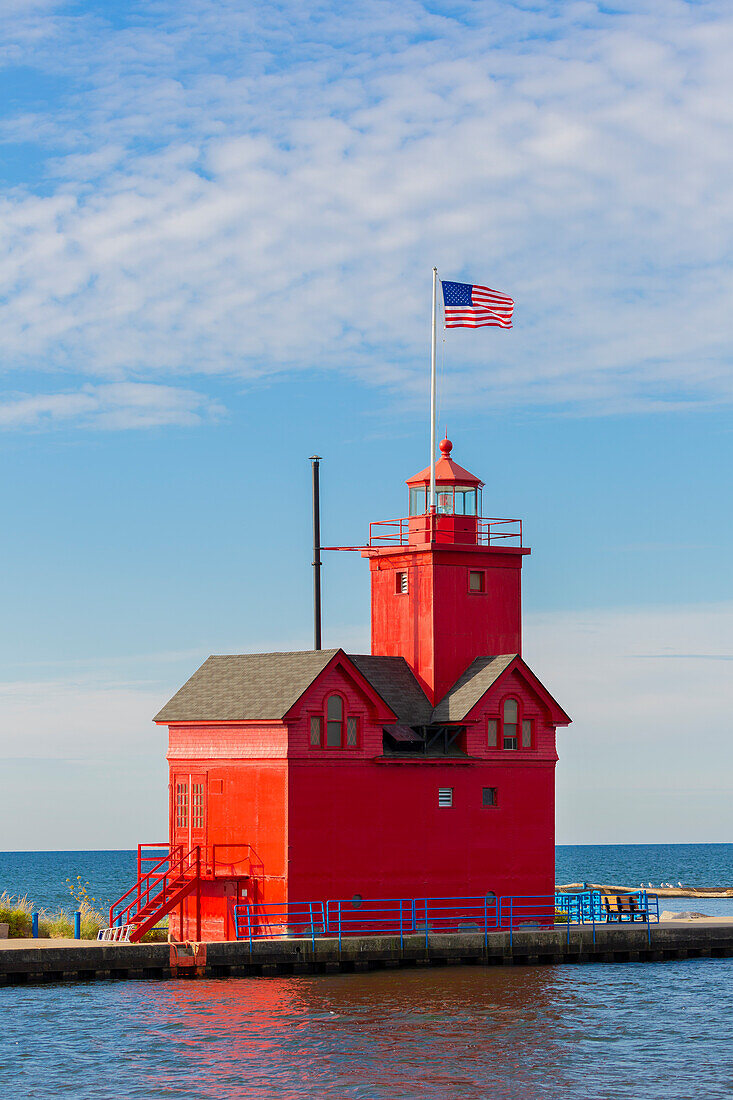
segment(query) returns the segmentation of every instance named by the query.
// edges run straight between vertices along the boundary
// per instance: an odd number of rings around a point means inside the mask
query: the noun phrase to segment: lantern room
[[[452,443],[447,437],[439,442],[441,455],[435,466],[436,496],[436,511],[438,515],[480,516],[482,512],[481,498],[483,482],[451,459]],[[429,510],[430,466],[407,481],[409,492],[409,516],[418,516],[426,514]]]
[[[363,552],[370,560],[372,587],[372,652],[404,657],[431,701],[435,704],[478,655],[496,653],[521,653],[521,565],[529,549],[522,546],[521,520],[483,518],[481,504],[483,481],[451,459],[452,443],[447,437],[440,442],[441,455],[435,466],[436,509],[429,508],[430,467],[406,481],[409,492],[409,516],[394,522],[373,522],[370,529],[370,545]]]

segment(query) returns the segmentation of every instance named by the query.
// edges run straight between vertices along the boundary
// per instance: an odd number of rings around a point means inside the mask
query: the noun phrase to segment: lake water
[[[733,959],[701,959],[662,963],[502,968],[456,968],[346,975],[155,982],[112,982],[0,988],[0,1097],[132,1098],[327,1100],[400,1100],[404,1098],[528,1100],[728,1100],[733,1096]],[[732,882],[733,845],[561,846],[557,853],[557,882],[588,881],[628,884],[679,880],[711,885]],[[135,854],[130,852],[0,854],[0,888],[31,895],[39,906],[69,905],[65,879],[81,875],[93,895],[107,899],[123,892],[135,877]],[[710,909],[732,903],[669,899],[668,907]]]
[[[589,845],[559,846],[556,850],[556,883],[583,881],[638,887],[640,883],[681,882],[699,885],[733,885],[733,844],[672,845]],[[72,907],[66,879],[76,880],[77,875],[89,884],[89,893],[107,905],[121,895],[134,883],[136,875],[136,853],[132,851],[75,851],[61,852],[0,853],[0,891],[5,890],[12,894],[27,894],[37,906],[45,908]],[[733,913],[733,899],[722,899],[715,904],[685,899],[668,899],[663,906],[675,909],[707,907],[712,916],[722,912]]]
[[[698,1100],[731,1100],[733,960],[700,959],[683,962],[507,968],[459,968],[313,977],[196,981],[88,983],[0,990],[0,1095],[11,1097],[142,1098],[239,1098],[400,1100],[404,1098],[527,1100]]]

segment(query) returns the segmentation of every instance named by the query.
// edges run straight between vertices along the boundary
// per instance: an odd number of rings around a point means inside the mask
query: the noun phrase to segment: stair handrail
[[[127,916],[127,923],[132,923],[130,911],[137,903],[137,913],[143,908],[142,900],[145,896],[145,904],[149,904],[151,891],[155,889],[159,884],[163,883],[162,891],[163,898],[167,891],[167,879],[173,876],[173,872],[179,868],[183,869],[184,861],[189,860],[187,870],[191,869],[191,858],[195,852],[196,866],[196,876],[200,878],[200,845],[193,846],[189,852],[182,854],[183,850],[181,845],[176,845],[171,848],[170,852],[157,862],[153,868],[143,876],[124,894],[110,906],[109,915],[110,926],[114,926],[115,922],[120,920],[123,916]],[[135,892],[136,896],[124,908],[120,908],[115,917],[115,911],[125,899]],[[169,865],[167,870],[157,874],[158,868],[167,861]],[[143,882],[155,878],[154,882],[148,881],[145,890],[141,889]],[[182,853],[174,857],[173,852]]]
[[[160,895],[161,901],[165,899],[168,888],[168,877],[174,877],[175,872],[179,869],[183,870],[183,866],[188,859],[186,870],[191,870],[191,855],[196,851],[197,876],[200,876],[200,846],[194,846],[189,852],[180,855],[172,861],[169,855],[159,862],[154,869],[141,879],[131,889],[128,894],[140,887],[144,879],[155,877],[155,881],[148,883],[145,891],[138,889],[138,895],[125,908],[119,911],[116,918],[119,922],[126,916],[126,923],[134,923],[134,917],[131,911],[137,904],[136,917],[144,907],[150,903],[150,894],[156,887],[162,883]],[[167,870],[156,876],[154,874],[157,867],[166,860],[170,863]],[[112,909],[128,895],[124,895],[109,911],[112,917]],[[182,853],[182,846],[178,845],[173,849]],[[143,905],[143,895],[146,899]]]
[[[114,902],[111,904],[109,912],[110,922],[110,926],[114,925],[113,914],[113,910],[131,894],[138,890],[138,897],[142,895],[139,888],[144,880],[151,877],[163,863],[169,862],[171,855],[170,851],[158,861],[151,870],[144,875],[139,875],[137,880],[133,886]],[[163,877],[163,873],[158,877]]]

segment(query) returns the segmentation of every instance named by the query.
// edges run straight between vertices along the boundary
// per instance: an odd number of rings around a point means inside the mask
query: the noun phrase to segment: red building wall
[[[205,781],[204,831],[192,840],[202,845],[205,878],[201,885],[201,935],[205,938],[233,938],[232,904],[239,899],[261,904],[363,898],[552,894],[554,887],[554,803],[555,731],[546,707],[518,670],[505,675],[466,718],[466,759],[422,758],[410,761],[382,756],[383,725],[388,711],[340,667],[331,668],[308,690],[287,723],[243,723],[173,726],[170,731],[171,833],[174,843],[188,844],[188,833],[175,827],[173,792],[177,777],[193,775]],[[315,748],[310,745],[310,716],[324,713],[326,699],[336,691],[344,698],[346,714],[360,718],[359,744],[355,749]],[[497,718],[507,695],[519,699],[523,717],[535,722],[532,749],[506,750],[487,746],[487,718]],[[184,938],[196,938],[196,897],[192,894],[184,904],[183,923],[173,929]],[[250,877],[237,879],[234,870],[243,850],[251,851]],[[438,807],[438,788],[452,788],[453,806]],[[497,806],[482,806],[482,788],[496,788]]]
[[[170,768],[170,835],[173,844],[181,844],[188,851],[189,830],[175,827],[175,785],[178,777],[201,777],[204,783],[204,822],[202,833],[193,832],[191,840],[202,847],[202,865],[201,932],[204,938],[234,938],[232,906],[236,901],[278,903],[287,900],[288,731],[283,723],[219,723],[170,727],[168,760]],[[184,904],[182,938],[196,938],[195,920],[196,896],[191,894]]]
[[[380,764],[356,761],[347,767],[293,765],[289,793],[289,901],[329,898],[451,896],[550,894],[554,888],[553,803],[554,766],[521,766],[400,763]],[[498,788],[498,807],[481,807],[483,786]],[[438,808],[438,787],[453,787],[453,807]],[[327,861],[318,856],[327,851]]]
[[[410,761],[382,756],[382,722],[369,717],[366,701],[339,675],[318,682],[304,700],[304,717],[290,726],[288,809],[288,901],[299,902],[330,898],[443,896],[539,894],[554,891],[554,804],[555,732],[544,707],[519,674],[513,673],[485,697],[469,718],[466,747],[470,760],[421,759]],[[309,745],[307,713],[318,710],[333,689],[348,695],[350,712],[363,715],[362,743],[358,750],[312,750]],[[507,751],[487,748],[486,717],[498,715],[501,701],[508,694],[520,699],[524,716],[535,722],[535,747],[529,750]],[[482,807],[482,787],[495,787],[499,793],[497,807]],[[438,788],[453,788],[453,805],[449,808],[438,807]]]
[[[521,567],[526,548],[456,547],[406,551],[390,549],[370,551],[371,593],[372,653],[405,658],[432,702],[437,703],[478,655],[521,653]],[[481,571],[484,575],[484,592],[470,591],[469,571]],[[408,592],[398,592],[397,572],[408,572]]]

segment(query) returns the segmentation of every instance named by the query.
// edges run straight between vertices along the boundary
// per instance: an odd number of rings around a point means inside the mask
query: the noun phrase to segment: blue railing
[[[569,910],[571,923],[608,923],[609,912],[603,900],[609,898],[612,905],[616,898],[595,890],[588,890],[575,893],[555,893],[555,906],[558,911]],[[658,896],[641,890],[618,896],[623,900],[628,900],[634,908],[630,911],[611,912],[612,921],[632,922],[640,919],[642,914],[650,912],[650,918],[655,922],[659,922],[659,913]]]
[[[592,890],[579,893],[496,898],[492,896],[440,898],[396,899],[365,899],[357,904],[352,900],[334,899],[322,902],[252,906],[244,903],[233,907],[237,940],[249,940],[251,950],[254,940],[310,937],[314,948],[316,936],[337,937],[340,949],[344,936],[399,935],[401,948],[406,935],[424,934],[427,946],[430,933],[479,932],[487,939],[490,931],[509,931],[511,944],[514,931],[532,928],[547,929],[558,927],[567,928],[568,941],[570,926],[592,925],[594,943],[596,926],[613,921],[642,921],[648,929],[650,922],[659,922],[658,896],[640,890],[623,898],[634,898],[635,912],[609,915],[603,904],[603,895]]]
[[[290,904],[284,903],[265,906],[235,905],[234,910],[235,931],[237,940],[249,939],[250,949],[254,939],[296,938],[310,937],[314,944],[316,935],[326,934],[325,902]]]

